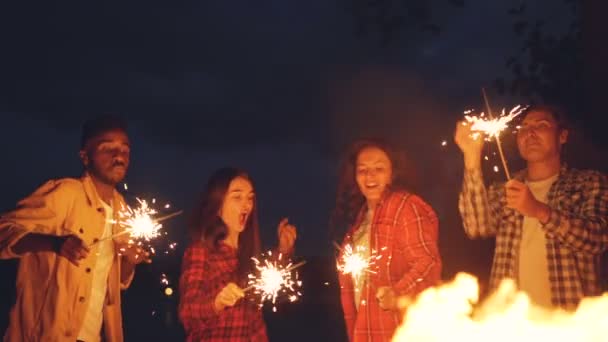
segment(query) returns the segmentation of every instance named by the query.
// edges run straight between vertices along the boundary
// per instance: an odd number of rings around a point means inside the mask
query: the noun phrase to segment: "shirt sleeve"
[[[465,170],[464,175],[462,188],[459,197],[458,206],[465,232],[470,238],[479,238],[492,237],[496,235],[498,227],[499,215],[501,208],[501,194],[505,192],[500,190],[503,188],[496,186],[491,186],[488,190],[484,184],[482,173],[479,168],[474,170]]]
[[[210,318],[217,316],[214,307],[214,301],[216,293],[210,293],[204,267],[206,255],[206,252],[201,243],[197,243],[189,246],[184,255],[182,265],[182,270],[179,283],[180,289],[179,316],[186,330],[190,330],[194,327],[199,327],[207,324]]]
[[[73,198],[68,189],[69,185],[59,180],[52,180],[47,182],[30,195],[17,203],[17,208],[0,216],[0,259],[16,258],[21,257],[13,251],[13,247],[21,238],[30,233],[34,233],[52,235],[62,235],[63,231],[62,228]]]

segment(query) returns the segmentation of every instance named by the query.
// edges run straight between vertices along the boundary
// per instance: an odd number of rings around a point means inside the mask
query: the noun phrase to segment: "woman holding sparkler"
[[[338,264],[342,304],[349,341],[389,341],[401,320],[396,299],[401,296],[412,297],[428,287],[436,284],[440,279],[441,261],[437,246],[438,230],[438,220],[432,208],[419,197],[409,192],[398,155],[385,143],[377,140],[362,140],[354,143],[343,163],[337,190],[336,205],[332,218],[331,226],[337,238],[342,240]]]
[[[252,258],[260,254],[260,241],[254,188],[251,180],[245,172],[231,168],[224,168],[215,172],[211,177],[203,194],[201,203],[192,225],[192,244],[187,248],[183,260],[180,281],[180,294],[179,315],[185,329],[188,341],[267,341],[266,329],[261,312],[256,304],[243,300],[247,275],[255,272],[255,265]],[[278,249],[283,255],[292,253],[296,235],[296,228],[283,219],[278,226],[279,245]]]

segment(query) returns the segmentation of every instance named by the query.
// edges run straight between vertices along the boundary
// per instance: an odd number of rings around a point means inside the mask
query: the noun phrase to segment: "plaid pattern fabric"
[[[432,208],[419,197],[408,193],[396,191],[385,195],[376,208],[370,229],[370,247],[382,256],[376,263],[378,267],[375,273],[368,274],[368,281],[363,285],[359,310],[355,307],[353,281],[351,275],[338,274],[341,287],[341,299],[349,340],[357,342],[364,341],[389,341],[401,320],[401,315],[396,311],[385,311],[379,307],[376,297],[378,287],[389,286],[400,296],[414,296],[423,290],[438,283],[441,273],[441,261],[437,245],[438,233],[438,220]],[[352,235],[361,223],[367,210],[364,205],[359,214],[358,218],[345,237],[342,247],[352,243]]]
[[[226,245],[222,245],[217,249],[210,250],[200,241],[189,246],[185,252],[182,264],[182,271],[180,279],[180,292],[179,315],[187,336],[187,341],[210,341],[233,342],[249,341],[253,342],[267,341],[266,328],[261,312],[255,303],[244,300],[239,301],[235,306],[226,308],[218,314],[214,309],[214,302],[215,298],[222,288],[230,282],[236,282],[237,257],[236,250]]]
[[[548,204],[552,209],[548,223],[542,226],[548,240],[546,245],[551,287],[551,296],[553,305],[568,309],[575,308],[583,297],[601,294],[600,279],[600,258],[608,243],[608,180],[606,176],[596,171],[570,169],[563,164],[558,178],[553,184],[547,196]],[[495,289],[503,278],[517,279],[518,254],[522,235],[523,216],[516,211],[506,207],[504,184],[494,184],[486,190],[480,170],[465,171],[463,185],[459,200],[459,208],[466,234],[471,238],[484,237],[496,237],[496,245],[490,280],[490,288]],[[514,176],[517,180],[524,181],[525,172],[523,170]]]

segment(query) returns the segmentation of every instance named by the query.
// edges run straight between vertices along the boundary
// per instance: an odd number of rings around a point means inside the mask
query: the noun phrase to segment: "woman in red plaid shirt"
[[[332,218],[332,228],[342,240],[340,258],[347,245],[369,256],[372,250],[381,257],[375,262],[377,267],[356,277],[350,274],[340,273],[341,299],[349,341],[390,341],[402,317],[397,305],[397,298],[401,296],[413,297],[428,287],[439,283],[441,271],[441,261],[437,246],[438,232],[438,220],[432,208],[419,197],[407,191],[406,178],[401,169],[400,160],[390,147],[381,141],[363,140],[355,143],[344,160],[338,185],[336,205]]]
[[[266,327],[257,304],[244,299],[245,295],[243,289],[247,274],[254,272],[251,257],[260,254],[260,241],[254,188],[249,176],[243,171],[232,168],[224,168],[215,172],[210,179],[203,194],[201,203],[192,226],[193,243],[186,249],[183,259],[180,281],[180,292],[179,315],[186,332],[188,341],[267,341]],[[286,254],[291,254],[296,236],[296,228],[283,219],[278,227],[279,243],[279,252]]]

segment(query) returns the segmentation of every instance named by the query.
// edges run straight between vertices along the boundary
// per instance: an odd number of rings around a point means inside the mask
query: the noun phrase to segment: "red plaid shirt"
[[[223,287],[230,282],[236,282],[237,256],[235,249],[223,244],[218,249],[210,249],[201,242],[197,242],[188,247],[183,258],[180,282],[180,292],[179,315],[187,336],[187,341],[220,341],[224,342],[259,341],[267,341],[266,328],[261,311],[256,304],[245,300],[239,301],[235,306],[226,308],[217,314],[214,309],[214,300]]]
[[[408,193],[395,191],[386,194],[376,207],[370,229],[370,248],[382,256],[376,263],[378,267],[375,273],[368,274],[367,280],[362,289],[360,306],[358,312],[354,300],[354,289],[351,275],[338,274],[341,287],[341,298],[347,330],[350,341],[390,341],[395,330],[401,321],[402,315],[397,311],[386,311],[380,308],[376,299],[376,292],[379,287],[391,286],[398,296],[415,296],[426,288],[437,284],[441,275],[441,261],[437,245],[438,233],[438,220],[432,208],[419,197]],[[352,234],[359,227],[368,207],[364,206],[359,213],[358,218],[345,237],[343,244],[352,243]]]

